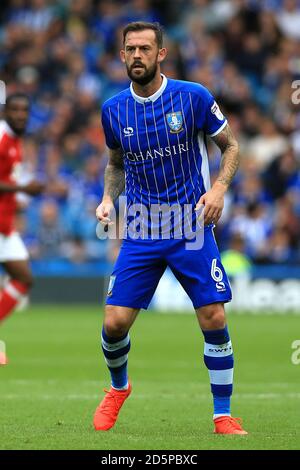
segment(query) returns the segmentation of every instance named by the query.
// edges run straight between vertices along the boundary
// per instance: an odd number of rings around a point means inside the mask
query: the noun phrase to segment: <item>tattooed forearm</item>
[[[217,180],[226,186],[229,187],[234,176],[238,168],[239,164],[239,149],[238,144],[228,124],[217,136],[213,137],[214,142],[218,145],[222,153],[221,163],[220,170]]]
[[[121,154],[119,149],[114,150],[109,150],[109,161],[107,166],[105,170],[104,181],[105,182],[104,189],[104,197],[107,196],[114,200],[123,192],[125,185],[125,177],[124,166]]]

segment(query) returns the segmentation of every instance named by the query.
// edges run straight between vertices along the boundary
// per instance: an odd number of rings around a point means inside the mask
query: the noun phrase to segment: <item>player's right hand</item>
[[[45,188],[45,186],[43,183],[36,181],[31,181],[31,182],[23,186],[22,185],[21,191],[31,196],[39,195]]]
[[[113,213],[114,209],[114,205],[112,201],[110,200],[103,200],[97,208],[96,211],[96,216],[100,223],[104,225],[110,225],[114,223],[111,219],[111,214]]]

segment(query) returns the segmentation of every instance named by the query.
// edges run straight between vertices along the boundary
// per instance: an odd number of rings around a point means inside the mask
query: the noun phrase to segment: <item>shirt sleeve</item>
[[[221,111],[215,99],[208,90],[205,89],[205,93],[202,95],[203,97],[204,112],[203,121],[203,129],[205,133],[211,137],[215,136],[223,130],[227,124],[227,120]]]
[[[120,143],[117,139],[113,130],[111,117],[109,112],[109,108],[103,106],[102,111],[102,115],[101,117],[102,121],[102,125],[104,132],[107,146],[111,149],[115,149],[120,148]]]

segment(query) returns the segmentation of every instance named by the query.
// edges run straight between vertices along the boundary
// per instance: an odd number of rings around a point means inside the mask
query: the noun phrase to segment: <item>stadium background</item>
[[[105,279],[118,252],[118,242],[97,240],[95,236],[95,211],[103,189],[103,174],[107,159],[100,121],[101,102],[128,86],[128,79],[118,56],[122,25],[134,20],[159,21],[164,25],[169,53],[162,70],[170,77],[201,82],[215,94],[240,143],[242,159],[241,166],[227,195],[224,213],[216,231],[217,239],[239,300],[236,306],[238,313],[260,311],[264,314],[300,311],[300,109],[292,83],[300,77],[300,6],[297,0],[152,0],[109,1],[75,0],[1,0],[0,17],[0,79],[6,83],[8,93],[22,91],[30,95],[31,107],[28,132],[24,142],[25,167],[23,181],[35,174],[47,183],[47,194],[30,201],[21,196],[18,227],[30,251],[35,281],[31,308],[24,314],[14,315],[1,330],[1,338],[6,340],[11,365],[2,370],[1,398],[1,448],[131,448],[295,448],[299,448],[296,411],[299,398],[299,369],[290,360],[292,342],[299,336],[298,316],[263,315],[256,317],[236,315],[231,321],[231,329],[242,366],[237,369],[237,407],[252,432],[247,443],[211,440],[208,410],[209,393],[205,369],[199,373],[194,351],[200,339],[191,316],[174,314],[175,310],[187,312],[189,304],[170,278],[166,278],[153,305],[168,311],[170,315],[142,315],[134,330],[130,372],[137,377],[136,394],[156,399],[156,414],[140,400],[123,410],[124,423],[99,443],[89,427],[93,410],[99,397],[99,363],[101,367],[101,384],[107,384],[107,374],[98,351],[99,307],[91,304],[103,297]],[[218,172],[219,151],[210,143],[212,180]],[[199,397],[191,418],[187,394]],[[194,415],[200,416],[200,423],[207,433],[198,438],[198,422],[194,422]],[[171,326],[173,335],[166,351],[162,348]],[[157,412],[168,415],[166,420],[158,418]],[[161,364],[162,356],[168,364],[167,371]],[[90,305],[74,306],[74,302],[86,302]],[[158,332],[153,321],[154,316],[160,325]],[[55,305],[38,305],[46,301]],[[129,426],[126,416],[134,421]],[[186,352],[184,359],[179,349]]]

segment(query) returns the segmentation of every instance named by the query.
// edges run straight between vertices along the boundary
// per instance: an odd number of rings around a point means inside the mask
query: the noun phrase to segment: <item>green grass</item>
[[[249,436],[216,436],[212,434],[212,411],[207,372],[202,361],[203,342],[194,316],[179,314],[168,315],[142,312],[131,332],[132,344],[129,373],[133,384],[133,392],[122,410],[117,425],[109,433],[94,432],[92,425],[93,412],[103,394],[102,389],[110,383],[99,347],[99,338],[102,313],[97,306],[36,306],[23,313],[13,315],[0,329],[0,338],[6,342],[10,364],[0,368],[0,449],[135,449],[179,449],[183,450],[202,449],[300,449],[299,415],[300,395],[300,367],[291,363],[291,341],[300,339],[299,316],[256,315],[229,315],[230,329],[235,351],[235,391],[233,401],[233,415],[243,417],[245,427],[249,432]]]

